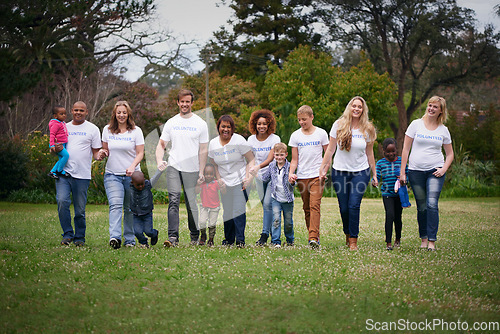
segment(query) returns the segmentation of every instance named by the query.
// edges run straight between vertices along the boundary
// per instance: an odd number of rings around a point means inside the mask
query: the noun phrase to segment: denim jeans
[[[266,234],[270,236],[272,232],[271,227],[273,219],[273,211],[271,203],[271,194],[269,186],[270,182],[265,182],[256,178],[256,186],[259,197],[263,207],[263,226],[262,233]]]
[[[104,176],[104,183],[109,205],[109,227],[110,239],[115,238],[122,241],[122,212],[123,214],[123,236],[125,240],[124,245],[130,244],[135,245],[135,237],[133,225],[133,215],[130,210],[130,206],[131,188],[130,190],[131,177],[123,175],[115,175],[107,172]]]
[[[179,240],[179,208],[182,188],[184,191],[184,195],[188,217],[188,226],[190,233],[191,241],[197,241],[199,236],[198,215],[198,208],[196,200],[196,193],[195,189],[199,175],[199,172],[182,172],[168,165],[166,172],[167,182],[167,188],[169,200],[168,211],[168,237],[171,242],[177,243]]]
[[[134,233],[140,244],[147,245],[148,241],[144,234],[151,238],[158,236],[158,230],[153,229],[153,222],[152,213],[144,215],[133,215],[134,229]]]
[[[294,243],[293,217],[293,212],[294,202],[280,202],[273,198],[271,200],[273,213],[272,236],[272,244],[281,244],[281,212],[283,212],[284,228],[284,232],[287,243]]]
[[[223,216],[225,240],[225,244],[231,245],[235,242],[245,244],[246,212],[246,203],[248,199],[247,190],[243,191],[241,185],[236,186],[226,186],[226,190],[225,194],[222,194]]]
[[[420,239],[427,239],[430,241],[436,241],[439,222],[439,217],[438,202],[441,190],[444,183],[446,174],[441,177],[435,177],[433,174],[436,169],[425,171],[408,170],[408,178],[414,194],[417,206],[417,219],[419,227]]]
[[[90,180],[86,179],[79,179],[69,176],[67,177],[61,177],[55,181],[56,185],[56,197],[58,208],[58,213],[59,219],[63,232],[62,237],[72,239],[74,242],[79,241],[85,242],[86,223],[85,214],[85,208],[87,201],[87,191],[89,186]],[[74,214],[74,221],[75,229],[73,230],[71,219],[70,204],[71,206],[71,194],[73,198]]]
[[[401,239],[402,223],[402,214],[403,208],[399,196],[391,197],[387,196],[383,196],[383,201],[385,212],[385,225],[386,243],[391,243],[393,231],[393,223],[395,227],[395,235],[397,240]]]
[[[361,201],[366,190],[370,179],[370,170],[368,168],[362,171],[356,172],[340,171],[333,169],[332,174],[333,187],[337,195],[341,217],[343,224],[343,232],[353,238],[357,238],[359,233],[359,229],[360,209]]]

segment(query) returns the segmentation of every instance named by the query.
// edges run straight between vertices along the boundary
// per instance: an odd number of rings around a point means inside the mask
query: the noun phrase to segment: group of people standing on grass
[[[223,245],[245,246],[246,206],[250,189],[255,183],[263,209],[262,232],[256,245],[265,245],[269,239],[274,248],[281,247],[281,220],[282,214],[286,245],[295,243],[293,224],[294,186],[298,189],[303,201],[304,220],[308,231],[308,243],[312,249],[320,246],[321,201],[328,171],[331,167],[332,183],[337,196],[347,246],[352,250],[358,250],[358,244],[361,200],[370,182],[374,186],[381,184],[386,218],[385,224],[387,249],[392,249],[392,228],[394,223],[396,238],[393,246],[400,246],[402,224],[401,220],[402,208],[408,206],[407,196],[400,198],[396,189],[410,183],[416,200],[421,247],[434,251],[439,221],[438,202],[445,175],[454,158],[449,131],[443,124],[448,116],[445,98],[435,96],[430,99],[423,117],[412,122],[406,132],[401,158],[397,156],[396,140],[387,138],[383,144],[384,158],[375,163],[373,148],[377,136],[375,128],[369,119],[367,102],[359,95],[351,99],[340,118],[334,122],[329,133],[313,124],[314,114],[311,107],[303,105],[296,111],[300,128],[290,136],[291,160],[287,159],[287,145],[275,134],[276,120],[270,110],[258,110],[252,113],[249,123],[250,136],[247,140],[235,132],[235,124],[232,116],[224,115],[217,120],[218,136],[210,140],[207,123],[192,112],[194,96],[190,90],[181,89],[177,98],[179,113],[165,123],[156,150],[157,174],[147,181],[139,168],[144,155],[144,135],[134,122],[132,110],[126,100],[115,103],[109,124],[104,127],[102,137],[97,127],[85,119],[88,113],[85,103],[79,101],[72,106],[72,122],[65,123],[65,109],[59,105],[54,110],[54,118],[51,122],[50,149],[61,158],[48,175],[55,178],[59,219],[63,232],[61,244],[81,246],[85,243],[85,208],[91,173],[92,159],[99,160],[107,158],[104,177],[104,184],[109,204],[109,243],[111,247],[134,246],[137,239],[142,247],[156,244],[159,232],[153,228],[153,200],[151,189],[162,174],[166,174],[168,197],[168,234],[164,242],[165,248],[179,244],[179,204],[184,194],[191,245],[214,245],[217,218],[222,203],[224,227]],[[71,194],[75,213],[73,230],[70,213]],[[198,193],[201,199],[200,211],[197,202]],[[163,158],[167,149],[168,159]]]

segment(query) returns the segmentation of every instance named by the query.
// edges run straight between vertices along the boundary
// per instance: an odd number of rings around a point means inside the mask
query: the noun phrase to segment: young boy
[[[281,212],[283,212],[284,225],[284,229],[287,245],[293,246],[294,242],[293,218],[294,195],[293,190],[293,186],[289,181],[289,172],[290,164],[287,160],[287,146],[283,143],[278,143],[273,146],[274,154],[274,160],[270,163],[268,168],[262,176],[262,180],[269,183],[269,190],[271,193],[271,201],[273,214],[272,235],[271,243],[277,248],[281,248],[281,242],[280,238],[281,232]]]
[[[152,186],[150,181],[145,179],[144,174],[139,171],[135,171],[131,177],[132,181],[130,186],[132,190],[130,201],[130,209],[133,213],[134,225],[134,233],[142,248],[149,248],[148,241],[144,234],[151,238],[151,245],[155,245],[158,240],[158,230],[153,229],[152,211],[154,207],[153,203]]]
[[[328,135],[326,131],[312,124],[314,117],[312,107],[304,105],[298,109],[297,113],[298,121],[301,127],[292,134],[288,143],[292,148],[292,159],[290,164],[289,177],[289,182],[293,184],[296,182],[302,197],[306,224],[309,234],[308,240],[309,244],[312,248],[319,248],[320,210],[321,200],[325,182],[319,179],[319,172],[322,161],[322,154],[327,149],[329,141]]]
[[[210,247],[214,245],[214,239],[216,232],[216,227],[220,206],[220,201],[219,192],[220,188],[216,178],[215,168],[213,164],[207,163],[204,169],[204,180],[203,182],[199,180],[196,187],[196,193],[200,193],[202,205],[200,212],[199,223],[201,235],[199,243],[200,246],[204,246],[207,238],[206,230],[207,224],[208,221],[209,239],[207,243]]]

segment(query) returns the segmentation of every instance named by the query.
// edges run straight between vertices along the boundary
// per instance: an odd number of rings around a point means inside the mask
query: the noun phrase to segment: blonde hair
[[[368,107],[365,100],[359,96],[354,96],[347,105],[344,111],[342,116],[338,119],[337,141],[341,150],[345,150],[348,152],[350,151],[352,142],[352,131],[351,127],[352,121],[352,114],[351,107],[352,103],[356,100],[360,100],[362,102],[363,110],[359,120],[359,128],[360,132],[364,134],[365,139],[369,138],[373,142],[376,138],[376,131],[374,125],[369,121],[368,114]]]
[[[126,129],[129,131],[135,129],[135,124],[134,119],[132,115],[132,110],[130,106],[127,101],[119,101],[115,103],[109,123],[109,128],[108,128],[110,132],[116,134],[120,132],[116,115],[117,108],[120,106],[124,106],[126,108],[127,112],[127,124]]]
[[[442,97],[438,96],[434,96],[429,99],[429,100],[427,104],[432,103],[437,103],[440,105],[441,113],[438,117],[437,120],[439,124],[442,124],[446,122],[448,115],[446,103],[446,100]],[[422,118],[426,118],[427,113],[426,112]]]
[[[281,142],[280,143],[276,143],[273,148],[274,150],[274,152],[278,152],[285,151],[286,153],[287,149],[287,145]]]
[[[310,116],[313,116],[313,111],[311,107],[307,105],[303,105],[297,110],[297,114],[306,114]]]

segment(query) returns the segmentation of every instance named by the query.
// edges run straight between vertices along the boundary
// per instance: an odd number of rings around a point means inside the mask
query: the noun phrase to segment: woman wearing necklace
[[[368,107],[363,97],[355,96],[347,105],[342,115],[333,125],[330,132],[330,140],[320,168],[320,177],[325,179],[333,154],[335,153],[332,172],[332,182],[337,195],[344,233],[346,237],[346,243],[352,251],[358,249],[357,243],[359,230],[360,207],[362,198],[370,180],[370,168],[373,179],[372,184],[378,186],[373,148],[376,137],[376,132],[375,128],[368,118]]]
[[[403,185],[407,180],[404,167],[409,159],[408,176],[417,204],[417,218],[421,243],[420,248],[435,251],[439,221],[438,201],[445,178],[446,173],[454,158],[451,137],[447,127],[443,125],[447,118],[446,100],[442,97],[434,96],[429,99],[426,111],[423,117],[412,122],[409,126],[405,134],[401,165],[400,180]],[[444,148],[446,159],[443,155],[442,148]]]

